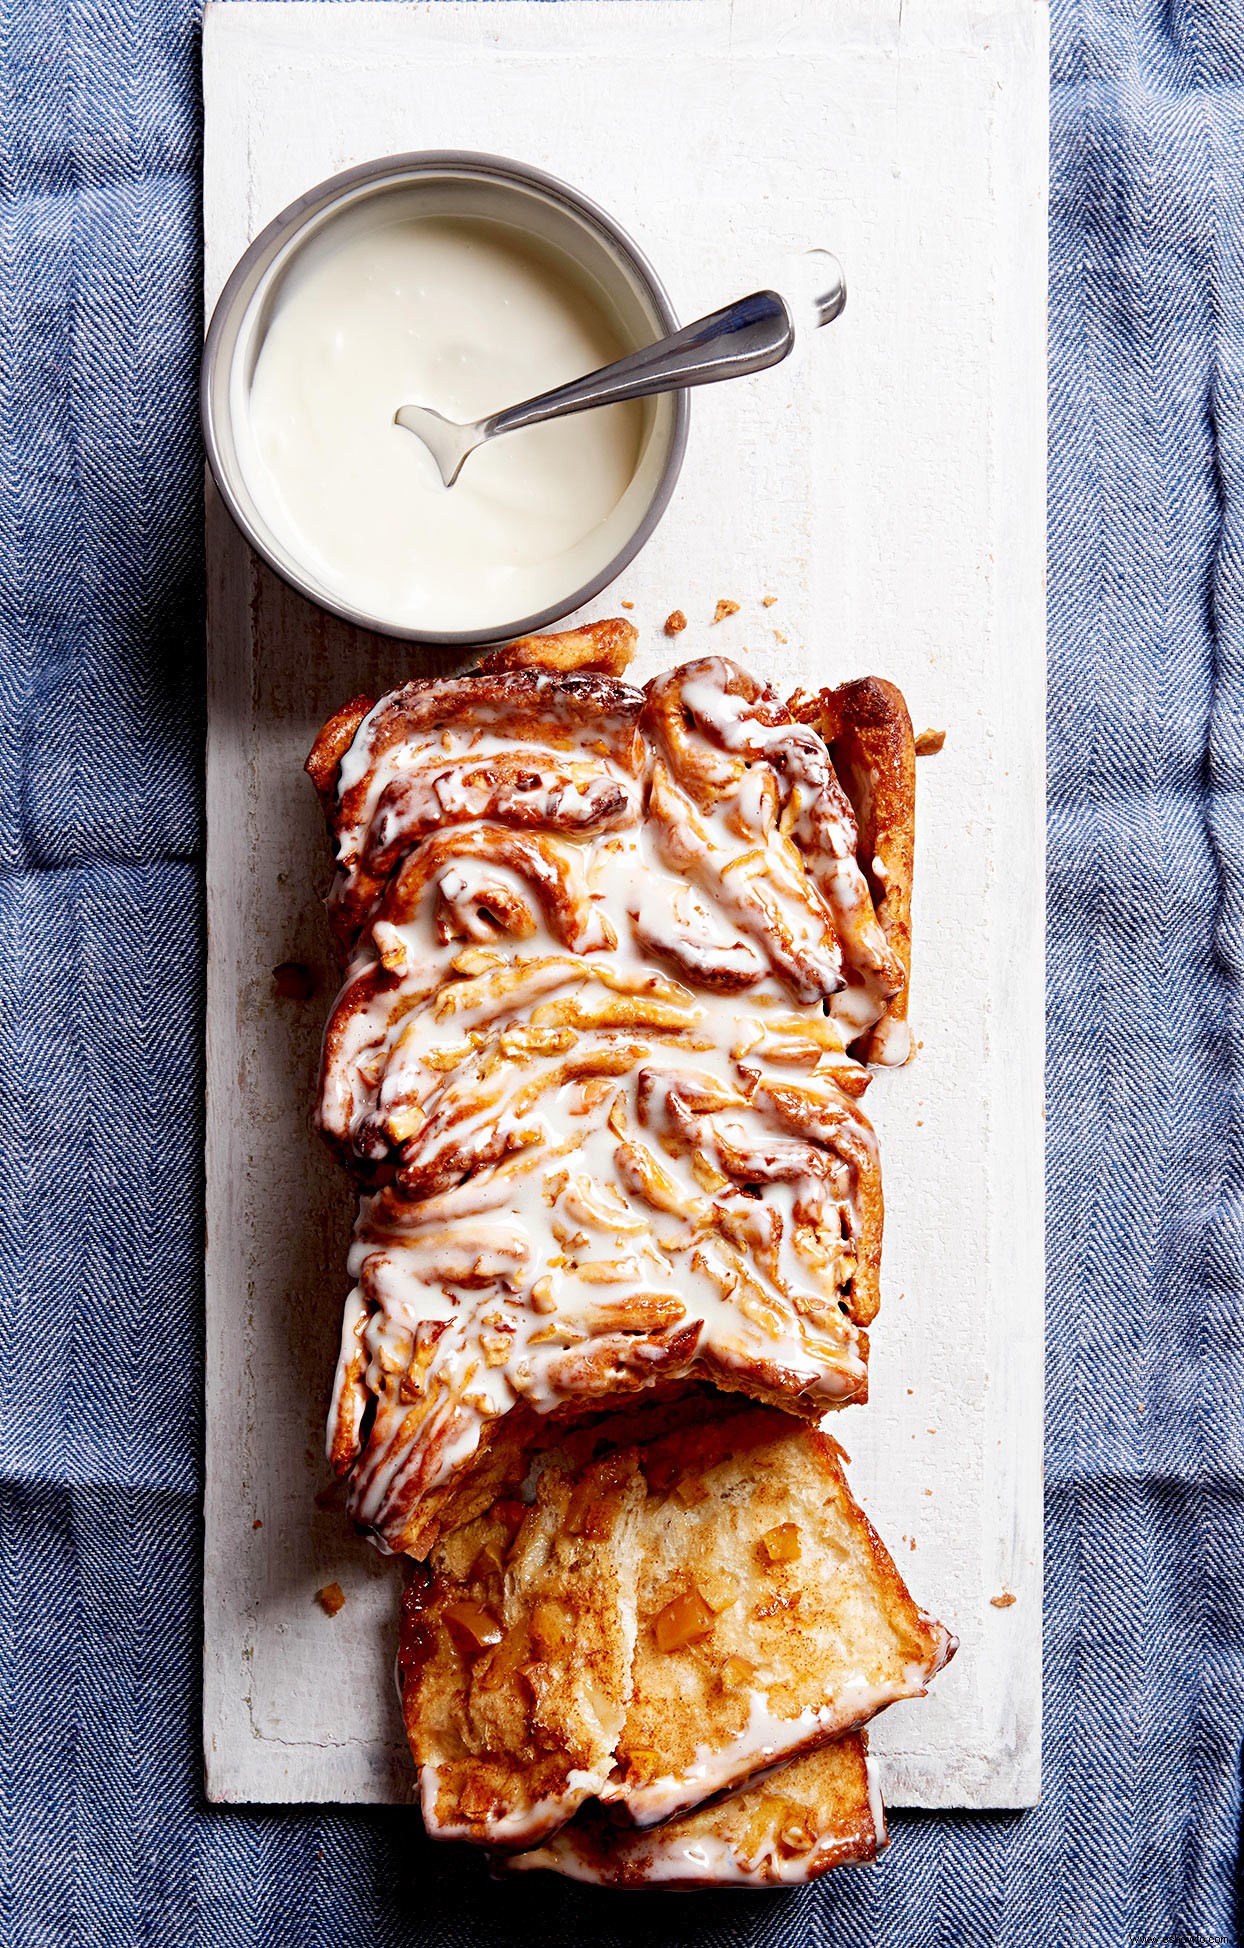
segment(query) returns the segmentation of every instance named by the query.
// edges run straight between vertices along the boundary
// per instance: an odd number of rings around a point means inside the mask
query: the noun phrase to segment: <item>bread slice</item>
[[[867,1755],[867,1734],[859,1731],[794,1760],[738,1794],[648,1830],[637,1830],[605,1809],[590,1806],[540,1848],[506,1858],[505,1867],[519,1871],[546,1869],[579,1881],[629,1889],[687,1890],[731,1886],[766,1887],[804,1885],[838,1866],[872,1861],[887,1843],[885,1817],[873,1762]]]
[[[751,1407],[656,1440],[639,1454],[648,1488],[639,1521],[637,1623],[631,1698],[615,1771],[602,1797],[621,1803],[637,1826],[667,1820],[775,1763],[838,1738],[898,1699],[921,1695],[957,1647],[951,1633],[916,1607],[885,1547],[851,1494],[835,1441],[779,1412]]]
[[[428,1567],[414,1569],[405,1594],[398,1671],[406,1729],[420,1775],[422,1811],[429,1834],[505,1846],[531,1846],[565,1822],[609,1777],[630,1694],[635,1628],[636,1528],[646,1489],[632,1455],[613,1454],[572,1476],[549,1467],[539,1479],[533,1504],[503,1502],[441,1542]]]
[[[789,1415],[700,1396],[685,1402],[685,1425],[669,1427],[676,1405],[630,1420],[622,1414],[571,1437],[539,1480],[533,1506],[505,1504],[440,1544],[425,1575],[416,1572],[407,1600],[400,1663],[407,1730],[417,1763],[429,1832],[505,1848],[528,1848],[595,1796],[635,1827],[654,1826],[859,1728],[891,1701],[920,1694],[953,1652],[954,1638],[915,1606],[888,1554],[848,1489],[837,1444]]]

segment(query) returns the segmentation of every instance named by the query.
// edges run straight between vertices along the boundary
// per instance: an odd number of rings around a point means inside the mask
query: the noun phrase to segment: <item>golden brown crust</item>
[[[503,1416],[485,1422],[470,1467],[438,1487],[414,1474],[389,1495],[381,1539],[388,1550],[422,1560],[448,1535],[485,1512],[499,1496],[516,1493],[533,1458],[554,1447],[586,1439],[590,1450],[605,1451],[646,1437],[627,1418],[649,1411],[682,1425],[687,1397],[705,1393],[708,1418],[721,1413],[725,1395],[730,1406],[758,1400],[770,1402],[795,1421],[817,1421],[825,1409],[800,1378],[759,1360],[728,1365],[709,1354],[697,1357],[693,1334],[669,1332],[627,1342],[620,1334],[611,1342],[598,1342],[595,1362],[567,1375],[581,1388],[575,1399],[546,1413],[537,1413],[520,1401]],[[358,1352],[349,1365],[353,1391],[342,1386],[339,1411],[330,1429],[330,1461],[337,1475],[348,1476],[359,1459],[359,1435],[369,1399],[361,1383],[366,1359]],[[617,1429],[613,1437],[596,1436],[602,1422]],[[866,1379],[852,1401],[861,1405],[867,1397]]]
[[[637,804],[625,781],[639,778],[643,754],[636,729],[641,693],[591,668],[557,672],[535,665],[457,678],[414,680],[376,704],[358,697],[324,725],[305,764],[323,805],[331,837],[344,860],[329,901],[330,920],[342,965],[346,966],[391,874],[411,848],[464,818],[497,817],[510,824],[583,835],[606,830],[637,815]],[[414,781],[398,772],[370,806],[377,775],[406,742],[430,744],[476,728],[506,738],[511,750],[452,756]],[[340,791],[341,762],[367,717],[367,761],[355,781]]]
[[[587,669],[559,673],[542,666],[446,679],[416,679],[370,707],[360,698],[330,720],[317,739],[307,764],[321,792],[332,791],[352,736],[369,715],[366,767],[358,781],[337,795],[331,807],[331,828],[338,839],[364,817],[369,779],[386,756],[409,740],[476,728],[493,729],[514,744],[556,754],[578,751],[603,758],[632,775],[638,775],[642,755],[635,728],[642,697],[638,691],[608,676]]]
[[[858,1225],[854,1239],[855,1269],[844,1291],[843,1303],[849,1317],[861,1327],[871,1324],[880,1308],[880,1278],[884,1225],[884,1197],[879,1151],[873,1125],[852,1097],[829,1078],[815,1087],[769,1081],[758,1085],[752,1096],[753,1106],[768,1106],[780,1127],[808,1136],[839,1158],[851,1173],[853,1205]]]
[[[359,697],[325,725],[307,761],[338,849],[332,917],[348,979],[326,1030],[320,1116],[364,1185],[331,1432],[332,1465],[351,1478],[350,1509],[385,1547],[430,1559],[408,1582],[399,1657],[403,1710],[429,1832],[529,1854],[518,1863],[620,1886],[789,1885],[876,1853],[885,1833],[860,1727],[894,1699],[919,1695],[956,1648],[950,1633],[920,1612],[844,1479],[841,1449],[806,1421],[866,1394],[867,1331],[878,1307],[883,1204],[876,1138],[857,1101],[870,1080],[859,1062],[906,1059],[915,755],[902,695],[868,677],[788,704],[727,659],[701,658],[634,690],[619,680],[634,654],[635,628],[618,619],[506,645],[469,677],[409,684],[375,705]]]
[[[859,833],[858,856],[867,877],[878,920],[903,970],[903,983],[876,1024],[868,1030],[854,1050],[861,1060],[898,1065],[910,1054],[908,1019],[912,951],[911,912],[914,860],[916,752],[910,716],[901,691],[885,678],[866,677],[823,691],[816,696],[791,698],[791,712],[817,729],[827,744],[839,779],[855,811]]]
[[[473,818],[521,834],[537,845],[542,833],[563,834],[573,840],[589,839],[634,822],[639,813],[638,788],[605,773],[599,765],[575,755],[553,757],[521,746],[512,751],[452,758],[416,777],[398,775],[381,791],[362,851],[347,881],[336,886],[329,909],[334,932],[344,954],[349,952],[363,924],[380,916],[385,889],[395,871],[420,847],[434,847],[446,822],[446,802],[455,803]]]
[[[613,677],[621,677],[634,657],[638,631],[633,624],[620,617],[590,623],[572,631],[521,638],[487,654],[480,663],[481,672],[490,673],[533,667],[557,671],[593,670]]]
[[[410,1492],[405,1499],[404,1521],[399,1513],[385,1537],[387,1547],[418,1560],[426,1559],[438,1542],[486,1513],[499,1499],[517,1495],[533,1453],[555,1443],[569,1415],[538,1416],[521,1402],[506,1415],[489,1422],[484,1428],[472,1468],[442,1485]],[[339,1473],[347,1473],[357,1456],[357,1449],[333,1463]]]
[[[305,763],[305,768],[315,786],[331,828],[334,822],[336,781],[340,762],[349,748],[361,723],[373,706],[374,700],[365,696],[359,696],[349,702],[328,719],[318,734]]]
[[[487,1511],[499,1499],[517,1496],[533,1458],[555,1448],[566,1454],[568,1465],[579,1471],[602,1457],[669,1432],[720,1417],[723,1410],[720,1389],[685,1376],[642,1386],[638,1375],[630,1375],[630,1388],[612,1392],[604,1399],[587,1399],[541,1415],[522,1403],[486,1425],[475,1465],[469,1474],[417,1498],[391,1547],[415,1559],[425,1559],[440,1541]],[[355,1450],[332,1462],[339,1474],[348,1471]],[[815,1404],[804,1405],[809,1418],[820,1414]]]

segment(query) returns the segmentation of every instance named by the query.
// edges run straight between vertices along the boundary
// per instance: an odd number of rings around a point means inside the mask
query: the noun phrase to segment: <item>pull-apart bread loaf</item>
[[[691,1401],[687,1427],[620,1449],[624,1420],[578,1435],[543,1458],[532,1502],[505,1502],[436,1545],[430,1563],[412,1568],[404,1605],[398,1679],[429,1832],[506,1849],[530,1848],[554,1833],[590,1798],[610,1807],[634,1828],[658,1825],[859,1729],[889,1703],[921,1694],[956,1647],[950,1633],[919,1610],[847,1485],[836,1443],[792,1417],[750,1405],[698,1421]],[[616,1838],[616,1825],[598,1820],[582,1830],[593,1855]],[[572,1839],[556,1860],[570,1872],[580,1842]],[[653,1854],[622,1850],[631,1871]],[[802,1854],[816,1858],[826,1830]]]
[[[899,693],[872,681],[785,703],[742,668],[718,656],[693,660],[638,689],[621,680],[634,631],[616,622],[513,646],[472,677],[414,682],[376,702],[360,698],[325,725],[308,760],[337,850],[330,914],[346,977],[325,1034],[319,1121],[364,1186],[330,1429],[332,1462],[348,1478],[351,1515],[384,1548],[420,1556],[522,1479],[530,1454],[585,1417],[708,1382],[811,1419],[867,1395],[867,1327],[877,1310],[883,1203],[875,1138],[860,1103],[872,1061],[904,1059],[912,828],[911,727]]]
[[[330,915],[345,977],[324,1037],[319,1122],[363,1187],[329,1441],[355,1519],[383,1549],[413,1556],[404,1600],[398,1679],[429,1832],[487,1846],[501,1865],[619,1886],[792,1885],[878,1853],[886,1833],[863,1726],[890,1702],[919,1695],[956,1648],[950,1633],[918,1609],[847,1485],[837,1445],[811,1423],[867,1394],[867,1329],[877,1310],[883,1210],[876,1140],[861,1106],[869,1068],[907,1060],[914,781],[912,726],[894,686],[872,678],[784,702],[733,662],[705,656],[634,688],[624,681],[635,631],[616,621],[509,645],[474,676],[410,684],[377,702],[360,697],[324,727],[308,761],[337,851]]]

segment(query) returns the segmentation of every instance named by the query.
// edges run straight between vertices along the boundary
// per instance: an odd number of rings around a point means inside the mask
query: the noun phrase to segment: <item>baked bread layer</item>
[[[472,1515],[561,1424],[627,1397],[703,1379],[810,1418],[867,1397],[867,1328],[878,1306],[883,1204],[875,1137],[860,1102],[870,1074],[850,1053],[905,986],[905,966],[876,912],[854,812],[822,737],[745,671],[721,658],[698,658],[638,689],[589,668],[592,629],[515,647],[515,667],[406,687],[375,704],[359,698],[325,727],[309,761],[338,851],[330,908],[347,975],[325,1034],[319,1122],[364,1184],[330,1427],[333,1465],[348,1476],[351,1513],[383,1547],[422,1556],[449,1524]],[[618,625],[600,625],[600,660],[620,667]],[[558,658],[575,668],[528,667],[526,657]]]

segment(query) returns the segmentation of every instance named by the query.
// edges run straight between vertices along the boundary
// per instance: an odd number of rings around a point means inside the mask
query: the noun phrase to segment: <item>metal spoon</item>
[[[547,420],[601,406],[746,375],[782,361],[794,346],[795,330],[787,303],[772,289],[751,294],[610,365],[473,423],[458,424],[427,407],[406,404],[395,413],[393,421],[421,439],[433,456],[447,489],[453,486],[468,455],[490,440]],[[832,258],[831,283],[814,305],[815,324],[827,324],[840,313],[847,299],[841,269]]]

